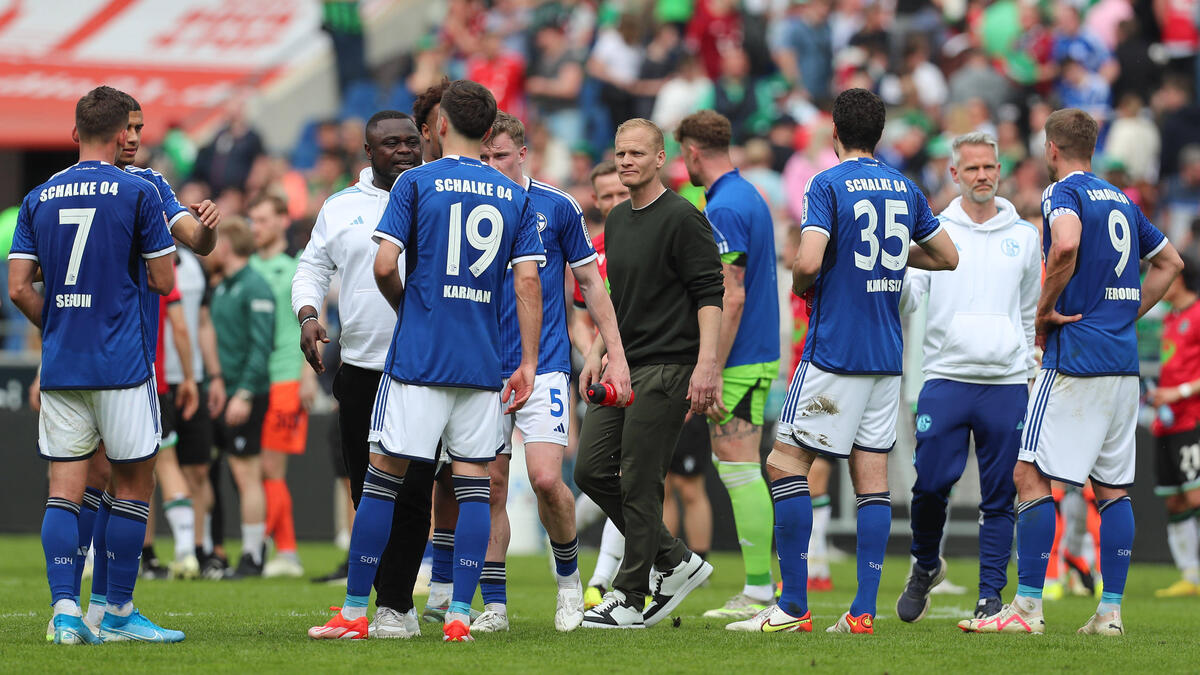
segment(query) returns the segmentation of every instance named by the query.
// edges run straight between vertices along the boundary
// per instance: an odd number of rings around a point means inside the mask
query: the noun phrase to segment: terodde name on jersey
[[[513,196],[511,188],[488,182],[454,178],[435,179],[435,192],[457,192],[502,198],[511,201]]]
[[[58,184],[43,189],[39,196],[39,201],[44,202],[50,199],[62,197],[106,195],[114,195],[118,193],[119,183],[111,181],[92,181],[88,182],[78,182]]]

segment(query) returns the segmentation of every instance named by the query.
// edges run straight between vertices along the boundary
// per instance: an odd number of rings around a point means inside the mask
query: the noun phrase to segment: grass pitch
[[[51,613],[39,538],[27,536],[0,537],[0,672],[265,672],[368,673],[393,671],[450,673],[781,672],[927,673],[932,672],[1195,672],[1200,669],[1200,598],[1157,600],[1152,592],[1176,579],[1175,569],[1159,565],[1133,565],[1123,613],[1128,635],[1118,639],[1074,634],[1096,607],[1093,598],[1068,598],[1046,604],[1046,636],[965,635],[954,624],[972,611],[976,595],[936,596],[928,617],[916,625],[903,624],[894,617],[894,604],[907,574],[907,560],[889,557],[885,566],[875,636],[830,635],[823,632],[848,606],[855,586],[853,561],[834,565],[835,591],[810,596],[815,632],[811,634],[740,635],[723,630],[723,622],[700,617],[740,590],[742,569],[738,557],[722,553],[711,558],[716,570],[709,585],[690,596],[677,613],[682,625],[674,628],[669,620],[644,631],[579,630],[565,635],[553,630],[554,586],[546,557],[510,558],[508,570],[511,633],[479,636],[474,644],[443,644],[439,625],[422,624],[423,634],[414,640],[312,641],[304,631],[327,620],[327,606],[341,604],[344,588],[293,580],[252,580],[221,582],[139,581],[136,593],[138,607],[159,624],[187,632],[187,641],[177,645],[118,644],[67,647],[45,642],[44,631]],[[328,544],[301,544],[306,570],[317,575],[331,569],[345,555]],[[951,560],[950,578],[969,587],[977,571],[973,559]],[[595,556],[585,553],[582,562],[586,577]],[[1016,581],[1013,567],[1005,597],[1009,600]]]

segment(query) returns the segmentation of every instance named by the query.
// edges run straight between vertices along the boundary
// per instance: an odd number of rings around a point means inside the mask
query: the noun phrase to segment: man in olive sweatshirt
[[[607,217],[605,229],[609,283],[636,398],[627,408],[629,392],[619,391],[617,407],[590,405],[582,425],[575,479],[582,490],[604,510],[626,537],[625,557],[612,589],[602,603],[585,613],[584,628],[641,628],[665,619],[691,591],[707,579],[713,568],[667,531],[662,521],[664,481],[686,414],[701,415],[718,397],[720,372],[716,359],[724,289],[721,262],[709,223],[696,208],[679,195],[664,188],[657,175],[665,161],[662,131],[649,120],[633,119],[621,124],[616,133],[615,154],[620,181],[630,189],[631,199],[615,207]],[[580,378],[581,391],[601,379],[604,342],[596,339]]]

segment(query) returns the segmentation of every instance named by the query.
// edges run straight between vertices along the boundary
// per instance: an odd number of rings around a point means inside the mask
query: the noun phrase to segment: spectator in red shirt
[[[519,118],[524,118],[524,75],[525,67],[522,57],[504,49],[501,37],[496,34],[489,33],[483,35],[479,43],[479,48],[473,56],[468,59],[466,77],[487,87],[496,99],[498,108]]]

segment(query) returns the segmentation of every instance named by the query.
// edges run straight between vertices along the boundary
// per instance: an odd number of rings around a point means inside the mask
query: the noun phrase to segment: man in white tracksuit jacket
[[[903,621],[920,621],[930,605],[929,590],[945,577],[945,562],[939,556],[950,490],[965,470],[970,435],[974,436],[981,486],[979,601],[975,616],[988,616],[999,611],[1014,532],[1014,471],[1028,398],[1028,382],[1036,374],[1034,317],[1041,284],[1041,249],[1038,228],[1020,218],[1010,201],[995,196],[1000,174],[996,141],[988,134],[970,133],[954,140],[952,174],[962,193],[938,216],[960,251],[960,264],[956,270],[932,272],[910,269],[903,288],[901,310],[912,313],[928,298],[924,351],[924,383],[917,404],[915,470],[911,516],[913,565],[906,588],[897,603],[897,614]]]
[[[332,386],[338,407],[342,455],[356,508],[360,500],[369,459],[368,434],[376,393],[398,316],[377,288],[372,268],[378,246],[371,237],[389,201],[390,190],[401,172],[422,164],[422,144],[418,124],[406,113],[387,110],[374,114],[365,127],[366,150],[372,166],[363,169],[356,184],[331,196],[322,206],[309,241],[299,261],[292,288],[292,306],[301,325],[301,349],[316,373],[324,370],[320,348],[328,341],[319,311],[337,273],[342,274],[339,295],[341,363]],[[397,500],[391,538],[383,554],[376,582],[378,612],[368,630],[372,638],[408,638],[419,634],[418,620],[413,607],[412,592],[429,528],[435,464],[413,462]]]

